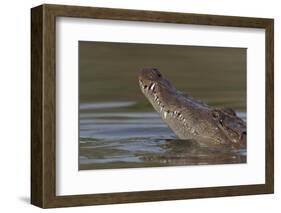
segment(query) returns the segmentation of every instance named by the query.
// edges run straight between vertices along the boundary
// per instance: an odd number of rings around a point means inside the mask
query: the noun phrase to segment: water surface
[[[242,163],[246,162],[246,149],[234,150],[227,147],[215,147],[199,144],[195,141],[189,140],[179,140],[162,120],[157,112],[126,112],[125,109],[135,105],[131,102],[108,102],[106,103],[88,103],[80,105],[80,115],[80,152],[79,156],[80,169],[94,169],[144,167],[163,166],[196,165],[219,164]],[[95,112],[99,109],[105,109],[104,106],[108,106],[111,110],[123,108],[124,112]],[[238,113],[241,118],[246,119],[246,113]]]

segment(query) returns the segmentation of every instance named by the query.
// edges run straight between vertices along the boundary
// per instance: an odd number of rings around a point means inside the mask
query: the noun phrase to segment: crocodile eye
[[[213,111],[212,114],[213,118],[216,119],[220,117],[220,115],[218,111]]]

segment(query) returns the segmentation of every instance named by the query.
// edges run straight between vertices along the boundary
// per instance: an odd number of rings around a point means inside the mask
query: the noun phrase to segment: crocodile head
[[[206,104],[178,91],[160,72],[157,68],[145,68],[140,71],[138,77],[140,87],[143,93],[155,109],[160,115],[164,121],[180,139],[195,139],[202,142],[211,142],[214,144],[232,144],[240,146],[241,144],[245,144],[246,126],[245,122],[238,118],[233,110],[226,110],[212,109]]]
[[[158,69],[154,68],[146,68],[139,72],[139,81],[140,87],[143,93],[150,102],[156,111],[158,112],[165,118],[167,117],[168,113],[175,112],[176,110],[179,106],[179,104],[175,95],[177,92],[176,88],[166,79],[161,74]]]

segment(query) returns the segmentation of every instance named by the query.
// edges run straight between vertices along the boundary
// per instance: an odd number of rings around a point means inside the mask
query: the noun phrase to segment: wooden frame
[[[161,12],[119,9],[99,8],[55,5],[42,5],[31,9],[31,105],[31,174],[31,203],[42,208],[120,203],[139,202],[169,200],[226,196],[248,195],[257,194],[273,193],[274,189],[274,89],[274,22],[272,19],[207,15]],[[56,45],[55,37],[56,17],[70,17],[137,21],[160,22],[185,24],[208,25],[259,28],[263,28],[266,32],[266,142],[266,184],[236,186],[183,189],[116,193],[112,193],[81,195],[57,196],[56,191],[56,105],[55,65],[56,63],[55,51]]]

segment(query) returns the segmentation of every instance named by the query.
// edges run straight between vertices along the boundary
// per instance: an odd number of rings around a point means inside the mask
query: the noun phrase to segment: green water
[[[188,140],[178,140],[174,134],[161,119],[142,94],[138,85],[137,72],[144,67],[157,67],[178,89],[187,93],[195,98],[203,101],[214,107],[230,107],[236,110],[241,118],[246,119],[246,48],[220,48],[162,45],[89,42],[79,42],[79,98],[80,104],[79,113],[80,117],[79,122],[79,169],[97,169],[166,166],[242,163],[246,162],[246,150],[232,150],[226,147],[207,147]]]

